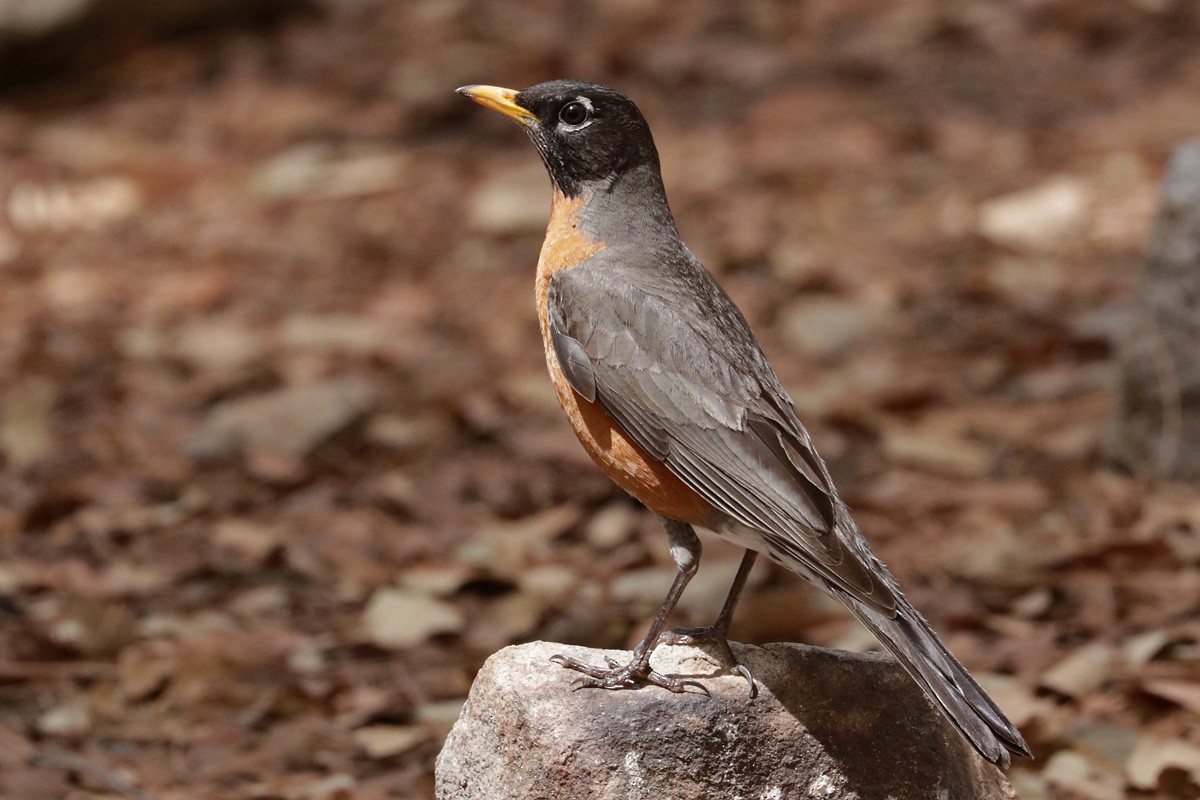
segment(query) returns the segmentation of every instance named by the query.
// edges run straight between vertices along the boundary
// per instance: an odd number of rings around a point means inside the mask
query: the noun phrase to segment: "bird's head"
[[[638,167],[650,167],[656,177],[659,165],[657,152],[648,125],[636,105],[622,93],[602,85],[566,80],[553,80],[518,91],[494,86],[474,85],[461,87],[457,91],[484,106],[500,112],[522,124],[535,144],[556,187],[567,197],[578,196],[586,190],[609,184]]]

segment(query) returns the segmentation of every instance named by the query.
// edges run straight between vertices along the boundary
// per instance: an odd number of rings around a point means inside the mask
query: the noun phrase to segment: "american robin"
[[[660,641],[709,637],[736,666],[726,635],[734,608],[758,552],[803,576],[839,599],[892,653],[938,708],[986,760],[1007,766],[1011,753],[1031,756],[1020,733],[942,643],[859,532],[789,399],[739,309],[680,239],[665,194],[657,151],[644,116],[628,97],[608,87],[556,79],[519,91],[484,85],[463,86],[458,92],[523,124],[545,163],[554,190],[550,218],[537,269],[536,301],[548,367],[559,400],[585,450],[612,479],[661,517],[679,571],[629,664],[589,665],[560,656],[557,662],[583,674],[576,686],[618,688],[650,684],[681,692],[693,683],[657,673],[650,665],[651,652]],[[702,546],[692,526],[707,528],[747,549],[716,624],[703,629],[664,633],[667,619],[698,565]]]

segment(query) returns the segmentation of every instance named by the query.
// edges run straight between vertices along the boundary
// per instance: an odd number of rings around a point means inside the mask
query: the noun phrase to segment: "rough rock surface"
[[[574,674],[548,661],[555,652],[598,664],[608,655],[624,663],[630,654],[540,642],[506,648],[491,657],[479,673],[461,715],[437,760],[437,800],[656,798],[662,800],[702,798],[865,800],[1010,800],[1016,796],[998,769],[978,758],[949,725],[943,722],[900,668],[887,658],[788,644],[734,647],[760,683],[758,697],[750,700],[745,681],[722,668],[703,650],[690,647],[661,647],[654,656],[657,670],[701,680],[713,697],[696,692],[678,695],[656,688],[620,691],[570,690]]]
[[[1200,478],[1200,350],[1195,346],[1200,339],[1200,139],[1180,146],[1169,165],[1162,192],[1162,205],[1147,257],[1145,269],[1126,333],[1120,344],[1120,370],[1115,413],[1109,442],[1113,457],[1132,467],[1151,467],[1164,476],[1188,479]]]

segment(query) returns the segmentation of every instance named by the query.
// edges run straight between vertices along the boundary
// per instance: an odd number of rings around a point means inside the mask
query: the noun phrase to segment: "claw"
[[[756,682],[750,669],[745,665],[741,663],[736,663],[736,670],[747,682],[749,686],[749,697],[752,699],[756,698],[758,693]]]

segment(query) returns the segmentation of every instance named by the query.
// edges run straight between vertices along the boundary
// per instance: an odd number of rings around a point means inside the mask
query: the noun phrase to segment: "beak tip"
[[[532,112],[518,104],[515,99],[520,92],[516,90],[496,86],[482,85],[467,85],[457,88],[456,92],[487,108],[498,112],[528,127],[536,121],[536,117]]]

